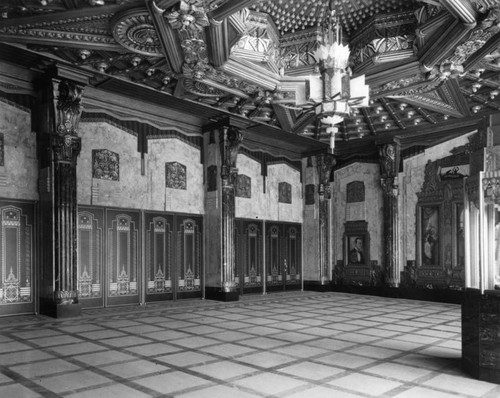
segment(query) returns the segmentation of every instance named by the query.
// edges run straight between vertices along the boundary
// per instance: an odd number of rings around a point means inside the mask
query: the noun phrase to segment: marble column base
[[[212,287],[206,287],[205,290],[205,298],[207,299],[227,302],[228,301],[239,301],[239,292],[237,291],[225,292],[220,289],[222,288]]]
[[[496,290],[485,291],[482,295],[478,289],[466,289],[465,296],[462,305],[462,369],[476,379],[500,384],[500,291]]]
[[[55,318],[68,318],[81,316],[81,303],[69,304],[56,304],[51,300],[40,298],[40,314],[49,316]]]

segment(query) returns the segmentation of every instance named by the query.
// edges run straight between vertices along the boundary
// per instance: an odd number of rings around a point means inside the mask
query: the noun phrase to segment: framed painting
[[[367,233],[346,233],[344,236],[344,260],[346,265],[364,265],[369,264],[369,238]]]
[[[424,266],[435,266],[440,264],[440,209],[439,205],[427,205],[418,207],[418,252],[419,265]]]

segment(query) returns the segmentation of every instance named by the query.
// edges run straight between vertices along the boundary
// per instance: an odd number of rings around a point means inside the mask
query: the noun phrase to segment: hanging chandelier
[[[315,112],[317,117],[325,127],[330,137],[330,149],[333,154],[335,143],[335,135],[338,131],[337,124],[341,123],[344,119],[352,114],[354,108],[368,106],[369,96],[369,88],[365,83],[365,76],[363,75],[351,79],[351,71],[348,65],[350,52],[348,45],[342,44],[342,38],[340,26],[333,5],[334,1],[330,1],[329,8],[330,12],[326,24],[322,26],[321,43],[313,54],[321,76],[311,76],[309,80],[310,99],[315,105]]]

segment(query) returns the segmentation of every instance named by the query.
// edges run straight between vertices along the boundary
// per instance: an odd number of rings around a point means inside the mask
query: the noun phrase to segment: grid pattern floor
[[[500,386],[468,378],[460,369],[461,345],[460,305],[335,293],[296,292],[298,293],[243,297],[240,302],[226,303],[199,300],[169,305],[104,309],[87,311],[78,319],[57,320],[40,316],[0,318],[0,397],[140,398],[146,397],[219,398],[273,397],[340,398],[365,397],[431,398],[460,397],[500,397]]]

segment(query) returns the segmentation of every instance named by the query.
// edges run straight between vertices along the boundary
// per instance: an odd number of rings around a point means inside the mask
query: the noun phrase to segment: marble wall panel
[[[300,180],[300,172],[297,170],[283,163],[273,164],[268,166],[268,175],[266,180],[267,186],[266,192],[268,207],[268,220],[296,222],[302,223],[303,219],[303,201],[302,184]],[[291,186],[291,203],[283,203],[279,202],[279,182],[288,182]]]
[[[370,235],[370,260],[376,260],[379,264],[383,261],[382,244],[383,208],[383,203],[382,190],[380,186],[380,170],[378,164],[370,163],[354,163],[335,172],[332,200],[334,200],[336,211],[333,220],[333,226],[335,239],[333,247],[335,251],[334,256],[334,260],[343,260],[343,244],[344,224],[348,219],[349,214],[345,211],[347,208],[347,184],[356,181],[360,181],[364,183],[365,189],[365,198],[367,205],[364,212],[365,220],[368,224],[368,231]]]
[[[150,205],[150,196],[148,188],[150,176],[141,174],[141,157],[137,149],[137,138],[130,134],[116,127],[104,122],[80,123],[80,135],[82,139],[82,149],[78,159],[77,170],[78,188],[77,186],[78,203],[116,207],[122,207],[140,209],[148,209]],[[92,153],[93,149],[107,149],[118,154],[120,161],[120,180],[116,181],[97,179],[92,178]],[[162,169],[166,168],[163,163]]]
[[[251,198],[236,197],[235,200],[236,212],[235,216],[238,218],[265,219],[268,217],[267,204],[267,197],[264,191],[263,185],[264,179],[261,173],[261,166],[259,162],[244,154],[240,153],[237,158],[237,166],[239,174],[248,176],[251,181]]]
[[[36,133],[31,131],[31,116],[29,112],[2,101],[0,101],[0,132],[3,136],[4,150],[3,165],[0,165],[0,197],[15,199],[38,200],[38,163],[36,149]]]
[[[148,208],[155,210],[162,210],[195,214],[204,214],[204,206],[203,165],[200,161],[200,149],[186,143],[178,139],[154,139],[148,141],[148,152],[146,155],[146,174],[148,178]],[[186,167],[186,180],[185,189],[180,189],[166,186],[166,163],[176,162]]]

